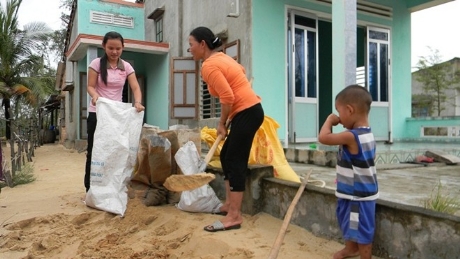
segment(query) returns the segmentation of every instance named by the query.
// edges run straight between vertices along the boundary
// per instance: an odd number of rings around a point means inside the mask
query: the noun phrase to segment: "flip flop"
[[[225,231],[235,229],[239,229],[241,228],[241,224],[237,224],[232,226],[226,227],[224,226],[222,222],[218,220],[219,221],[215,221],[212,225],[205,226],[204,229],[206,231],[210,232]]]

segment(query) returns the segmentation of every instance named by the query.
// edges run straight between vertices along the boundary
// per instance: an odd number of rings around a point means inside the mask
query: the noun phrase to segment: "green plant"
[[[425,208],[440,212],[450,214],[454,214],[460,207],[457,197],[450,196],[449,192],[443,190],[443,186],[440,180],[438,183],[433,189],[430,197],[424,200],[423,204]]]
[[[33,166],[31,163],[27,163],[22,169],[21,171],[17,172],[13,180],[13,185],[16,186],[18,185],[30,183],[36,180],[35,176],[33,174]]]

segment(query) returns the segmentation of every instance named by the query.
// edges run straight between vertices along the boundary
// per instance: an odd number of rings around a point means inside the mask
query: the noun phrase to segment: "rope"
[[[326,185],[325,181],[321,180],[308,180],[307,183],[310,184],[310,183],[316,186],[320,186],[318,187],[324,188]],[[299,176],[299,177],[303,182],[304,178],[303,176]]]

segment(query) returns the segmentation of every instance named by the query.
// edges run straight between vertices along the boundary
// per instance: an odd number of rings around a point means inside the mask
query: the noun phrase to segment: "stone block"
[[[287,160],[287,161],[296,162],[295,149],[293,148],[287,148],[289,149],[285,149],[285,156]]]
[[[317,150],[313,150],[312,153],[312,159],[311,159],[313,164],[322,166],[326,166],[327,165],[326,152],[327,151]]]
[[[247,173],[244,195],[242,206],[242,212],[250,215],[254,215],[262,211],[263,204],[262,189],[262,179],[267,178],[273,177],[273,167],[270,165],[249,165]],[[224,177],[222,169],[213,167],[208,167],[206,171],[215,174],[216,179],[209,183],[214,190],[217,196],[221,200],[225,200],[226,193],[225,188]]]
[[[448,165],[455,165],[459,163],[460,163],[460,158],[456,156],[444,153],[445,152],[438,151],[428,150],[430,151],[426,151],[425,155],[429,157],[435,158],[434,159],[435,161],[440,162],[446,163]]]
[[[310,154],[309,150],[297,150],[297,159],[298,161],[296,162],[305,163],[309,163],[310,155]]]

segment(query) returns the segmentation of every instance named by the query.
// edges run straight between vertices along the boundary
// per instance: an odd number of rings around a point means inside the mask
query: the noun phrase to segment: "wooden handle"
[[[281,228],[273,245],[271,249],[269,254],[268,259],[276,259],[283,241],[286,231],[291,219],[293,211],[305,188],[312,170],[310,168],[310,170],[307,175],[301,183],[301,184],[295,196],[288,209],[283,221]]]
[[[216,139],[211,148],[207,154],[205,158],[204,163],[207,165],[213,156],[218,146],[222,139],[222,135],[219,134]],[[225,124],[225,127],[229,127],[228,126],[230,122],[228,119]]]
[[[204,163],[207,165],[213,156],[216,150],[218,145],[221,141],[222,139],[222,135],[218,135],[216,139],[211,148],[207,154],[205,158]]]

